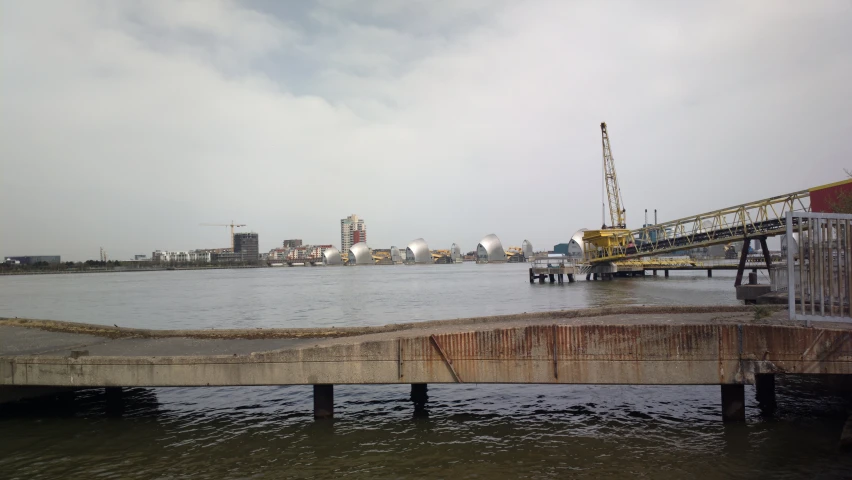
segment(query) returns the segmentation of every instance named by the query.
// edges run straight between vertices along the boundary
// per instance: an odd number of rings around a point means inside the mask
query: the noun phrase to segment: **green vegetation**
[[[848,192],[840,192],[835,199],[828,202],[833,212],[838,213],[852,214],[852,195]],[[844,169],[847,176],[852,177],[852,173],[848,170]]]
[[[754,320],[760,320],[764,318],[768,317],[772,315],[773,311],[772,309],[765,305],[756,305],[753,309],[754,316]]]

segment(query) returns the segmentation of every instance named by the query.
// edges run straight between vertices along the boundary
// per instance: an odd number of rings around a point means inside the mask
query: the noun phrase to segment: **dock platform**
[[[542,285],[548,278],[551,284],[557,282],[560,284],[564,283],[566,276],[569,283],[575,282],[575,276],[578,272],[578,268],[576,262],[566,257],[537,257],[531,260],[531,265],[529,269],[529,280],[531,284],[537,279]]]
[[[775,374],[852,374],[852,324],[790,322],[787,311],[773,308],[767,318],[760,318],[752,307],[632,307],[577,310],[363,327],[300,329],[196,330],[163,331],[37,320],[0,319],[0,403],[44,393],[46,389],[63,389],[182,386],[315,385],[315,404],[328,410],[334,384],[509,383],[687,385],[722,385],[723,409],[742,402],[743,386]],[[723,418],[744,419],[741,408]]]

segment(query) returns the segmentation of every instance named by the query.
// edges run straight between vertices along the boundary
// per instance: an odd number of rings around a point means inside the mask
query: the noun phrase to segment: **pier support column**
[[[575,281],[574,275],[573,274],[569,274],[567,275],[568,279],[569,284],[570,283],[574,283]]]
[[[760,237],[759,239],[764,258],[766,264],[767,270],[771,270],[772,264],[771,257],[766,240],[766,237]]]
[[[414,417],[417,418],[428,417],[428,412],[426,409],[426,405],[428,401],[428,396],[427,392],[428,388],[428,384],[411,384],[411,400],[414,405]]]
[[[123,391],[121,387],[105,387],[106,411],[107,415],[113,417],[121,416],[124,410]]]
[[[724,422],[738,422],[745,421],[745,404],[744,385],[740,384],[721,384],[722,416]]]
[[[597,281],[599,277],[598,273],[594,273],[593,275],[593,279],[596,281]]]
[[[742,249],[740,253],[740,257],[738,266],[737,273],[735,280],[735,287],[740,286],[742,282],[743,275],[748,253],[748,249],[750,244],[750,240],[746,238],[743,243]]]
[[[777,404],[776,405],[775,386],[775,374],[757,374],[755,376],[756,398],[759,404],[759,407],[763,415],[772,415],[775,411]]]
[[[545,276],[544,274],[540,274],[539,277],[539,284],[543,284],[545,281]]]
[[[657,270],[655,269],[653,269],[653,276],[657,276],[658,274],[657,275]]]
[[[664,273],[665,278],[669,278],[669,270],[665,270]]]
[[[555,283],[555,275],[553,274],[549,274],[549,281],[551,284]]]
[[[314,415],[315,419],[333,418],[334,411],[333,400],[333,385],[327,384],[313,385],[314,401]]]
[[[852,451],[852,414],[847,419],[842,430],[841,434],[840,447],[841,451],[845,451],[848,452]]]
[[[563,284],[564,282],[564,274],[560,273],[559,272],[557,279],[559,284]]]
[[[590,281],[591,279],[591,275],[593,274],[589,273],[586,276],[586,281]]]
[[[534,275],[533,270],[531,267],[529,270],[529,280],[531,284],[534,284]]]
[[[712,269],[708,269],[707,272],[707,276],[708,278],[712,278]]]

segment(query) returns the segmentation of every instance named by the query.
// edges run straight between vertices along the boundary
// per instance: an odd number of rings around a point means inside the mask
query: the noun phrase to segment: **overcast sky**
[[[433,250],[457,242],[467,252],[486,234],[496,233],[507,247],[529,239],[538,250],[569,239],[575,230],[601,224],[601,121],[607,122],[630,227],[641,227],[644,208],[658,209],[662,221],[840,180],[852,163],[852,11],[851,1],[650,2],[494,1],[162,1],[1,1],[0,21],[0,255],[59,254],[71,261],[97,257],[101,245],[118,260],[158,249],[180,250],[228,246],[227,230],[198,224],[240,222],[259,234],[262,251],[288,238],[339,245],[339,219],[355,212],[366,220],[370,247],[387,248],[422,236]]]

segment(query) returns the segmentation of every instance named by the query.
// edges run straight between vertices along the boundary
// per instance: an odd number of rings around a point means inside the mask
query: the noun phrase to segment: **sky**
[[[116,260],[153,252],[229,246],[227,228],[199,224],[239,222],[258,233],[262,252],[292,237],[316,244],[340,244],[340,219],[354,213],[366,220],[369,246],[382,249],[423,237],[434,250],[456,243],[469,252],[483,236],[495,232],[506,247],[529,239],[537,251],[568,240],[577,229],[601,226],[601,122],[606,121],[629,227],[641,227],[646,208],[669,220],[841,180],[852,163],[852,1],[683,2],[679,1],[353,1],[82,1],[0,0],[0,256],[61,254],[64,261],[97,258],[101,246]]]

